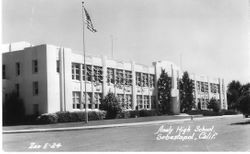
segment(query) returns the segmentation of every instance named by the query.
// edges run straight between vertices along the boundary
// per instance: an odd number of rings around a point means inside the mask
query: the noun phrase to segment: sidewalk
[[[158,124],[165,123],[190,121],[191,120],[191,116],[181,115],[177,115],[179,116],[163,116],[143,117],[137,118],[121,119],[103,120],[95,121],[91,121],[87,124],[84,122],[79,122],[63,123],[44,125],[34,125],[12,126],[7,126],[3,127],[3,134],[22,133],[46,132],[59,131],[80,130],[98,129],[103,128],[119,127],[134,126],[141,125]],[[223,118],[236,117],[241,116],[243,115],[225,115],[223,116],[214,116],[210,117],[198,116],[193,116],[193,120],[201,120]]]

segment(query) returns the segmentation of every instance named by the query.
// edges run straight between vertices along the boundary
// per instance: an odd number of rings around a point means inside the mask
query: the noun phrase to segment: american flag
[[[94,27],[92,23],[91,19],[87,11],[83,5],[84,12],[86,17],[85,19],[86,25],[87,23],[87,28],[92,32],[97,32],[97,31]]]

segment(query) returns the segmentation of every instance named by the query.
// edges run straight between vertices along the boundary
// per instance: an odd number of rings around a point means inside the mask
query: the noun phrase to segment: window
[[[144,87],[148,87],[148,74],[144,73],[142,73],[142,79],[141,83],[143,84],[140,84]]]
[[[150,107],[149,100],[149,96],[144,96],[144,109],[149,109]]]
[[[150,74],[149,77],[149,85],[150,87],[154,87],[155,85],[155,76],[152,74]]]
[[[126,96],[125,94],[125,105],[126,109],[132,109],[132,95],[127,94]]]
[[[210,87],[211,91],[210,89],[211,93],[218,93],[219,88],[218,90],[218,84],[216,84],[210,83]]]
[[[75,80],[80,80],[80,64],[72,63],[72,79]]]
[[[92,81],[92,66],[91,65],[87,65],[87,81]]]
[[[87,92],[87,101],[88,109],[92,109],[92,93],[91,92]],[[83,105],[84,107],[82,108],[85,108],[85,93],[83,93],[83,103],[84,101]],[[93,107],[94,107],[94,106],[93,105]]]
[[[60,61],[58,59],[56,62],[56,70],[59,74],[60,72]]]
[[[94,82],[102,83],[103,81],[103,76],[102,67],[96,66],[93,67],[94,71],[94,79],[93,77]]]
[[[33,83],[33,96],[34,96],[38,95],[38,91],[39,93],[38,88],[38,82],[36,81],[34,82]]]
[[[19,84],[15,84],[16,92],[17,96],[19,96],[19,92],[20,90],[19,91],[19,87],[20,89]]]
[[[207,93],[208,93],[208,83],[206,82],[204,82],[204,92]]]
[[[2,65],[2,79],[6,79],[6,65]]]
[[[107,82],[109,83],[113,83],[114,85],[114,69],[112,68],[107,68]]]
[[[38,61],[37,60],[33,60],[32,63],[32,71],[33,73],[37,73],[38,71]]]
[[[123,74],[123,70],[117,69],[116,72],[116,84],[121,85],[123,84],[123,79],[124,81]]]
[[[87,93],[87,100],[88,108],[91,109],[92,107],[92,93]]]
[[[142,95],[137,95],[137,102],[138,110],[142,109],[143,108]]]
[[[18,61],[16,64],[16,76],[19,76],[20,74],[20,63]]]
[[[197,81],[197,89],[199,93],[201,90],[201,82]]]
[[[102,94],[103,93],[95,93],[94,96],[94,107],[95,109],[99,109],[99,105],[101,104]]]
[[[142,81],[141,77],[141,73],[137,72],[136,73],[136,84],[137,86],[141,86],[142,85],[141,81]]]
[[[120,103],[124,108],[124,100],[123,96],[125,95],[121,94],[117,94],[119,104]]]
[[[201,99],[201,109],[207,109],[207,104],[208,100],[206,99]]]
[[[125,85],[132,85],[132,72],[130,71],[125,71]]]
[[[85,80],[85,65],[83,63],[82,68],[82,80],[86,81]]]
[[[73,92],[72,93],[73,105],[73,109],[80,109],[80,92],[75,91]]]

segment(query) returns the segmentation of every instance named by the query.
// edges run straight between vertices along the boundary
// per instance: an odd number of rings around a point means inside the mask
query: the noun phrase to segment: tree
[[[241,86],[240,91],[240,96],[242,96],[249,93],[250,89],[250,83],[246,83],[248,84],[243,84],[245,85]]]
[[[219,101],[214,98],[211,98],[207,105],[207,108],[210,109],[211,109],[215,112],[219,112],[220,110],[220,103],[218,102]]]
[[[6,97],[5,103],[4,101],[3,106],[3,120],[4,124],[17,124],[23,122],[25,117],[25,109],[24,104],[21,98],[18,97],[17,93],[13,92]]]
[[[116,117],[122,110],[120,103],[118,102],[118,98],[113,93],[109,92],[101,102],[100,107],[101,111],[102,110],[108,111],[107,112],[106,118],[111,119],[116,118]]]
[[[243,91],[241,83],[238,81],[233,80],[233,81],[228,84],[227,97],[228,105],[228,109],[235,109],[237,108],[237,104],[239,97],[240,99],[241,94]]]
[[[250,83],[243,85],[241,89],[241,95],[237,102],[237,109],[243,113],[244,114],[250,115]]]
[[[160,111],[163,113],[168,113],[170,108],[171,92],[171,79],[168,75],[166,71],[165,73],[165,70],[162,70],[160,77],[157,84],[158,84],[158,97],[160,104]]]
[[[184,73],[181,80],[180,81],[180,86],[179,90],[180,94],[180,106],[181,112],[187,112],[191,110],[194,106],[195,105],[194,102],[193,93],[194,87],[192,81],[189,77],[189,76],[188,72],[184,72]]]

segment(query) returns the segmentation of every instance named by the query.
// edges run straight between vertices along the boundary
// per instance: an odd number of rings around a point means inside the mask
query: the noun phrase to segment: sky
[[[133,60],[137,63],[151,66],[153,61],[167,60],[175,63],[188,72],[213,77],[222,77],[228,82],[234,80],[238,80],[242,83],[250,82],[250,57],[248,35],[248,0],[85,0],[85,6],[97,31],[95,34],[85,29],[85,41],[86,51],[88,55],[105,55],[112,58],[112,47],[113,49],[113,57],[118,60],[129,61]],[[80,54],[82,50],[82,29],[83,25],[81,9],[81,0],[3,0],[3,43],[8,43],[22,41],[27,41],[34,45],[43,44],[51,44],[71,48]],[[111,42],[113,37],[113,48]]]

